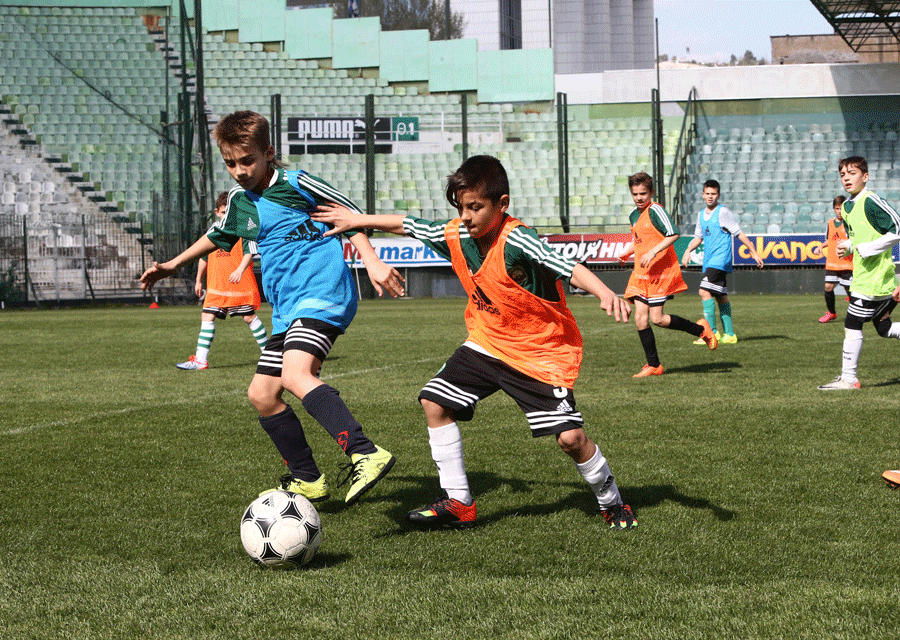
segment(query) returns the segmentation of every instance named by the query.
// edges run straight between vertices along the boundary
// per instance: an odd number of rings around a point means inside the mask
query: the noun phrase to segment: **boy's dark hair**
[[[641,185],[646,186],[648,190],[655,193],[653,179],[650,175],[643,171],[642,171],[628,177],[628,186],[630,190],[633,187]]]
[[[833,199],[832,206],[833,207],[840,205],[842,205],[847,199],[846,197],[842,195],[838,195]]]
[[[868,172],[868,166],[867,161],[864,157],[858,156],[850,156],[840,160],[838,169],[839,171],[847,167],[857,167],[862,173],[867,174]]]
[[[470,190],[476,191],[496,205],[502,196],[509,195],[509,184],[507,174],[502,164],[497,158],[486,155],[477,155],[469,158],[452,174],[448,177],[445,195],[450,204],[457,209],[461,208],[457,196],[459,192]]]
[[[223,191],[218,194],[216,199],[215,208],[218,209],[228,204],[228,192]]]
[[[714,189],[718,192],[721,193],[720,183],[717,180],[711,179],[708,180],[703,183],[703,189],[710,188]]]
[[[220,147],[224,145],[243,147],[249,147],[254,146],[263,151],[267,150],[271,144],[269,129],[269,124],[266,118],[260,114],[252,111],[237,111],[222,118],[216,126],[213,133],[217,143]]]

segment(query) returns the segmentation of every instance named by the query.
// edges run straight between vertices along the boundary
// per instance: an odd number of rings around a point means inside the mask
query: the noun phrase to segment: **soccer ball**
[[[266,493],[255,500],[247,507],[241,519],[240,531],[243,547],[253,560],[262,565],[279,568],[293,568],[307,564],[314,556],[322,540],[321,518],[311,502],[301,495],[280,490]]]

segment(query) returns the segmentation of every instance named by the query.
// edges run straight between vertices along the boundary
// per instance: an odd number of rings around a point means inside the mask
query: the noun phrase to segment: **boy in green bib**
[[[831,382],[817,387],[823,391],[860,389],[860,383],[856,375],[863,339],[862,326],[871,320],[881,337],[900,338],[900,324],[894,326],[889,315],[897,303],[891,296],[898,284],[891,250],[900,240],[900,217],[888,203],[866,187],[869,178],[867,161],[864,157],[852,156],[839,161],[840,181],[850,197],[843,205],[843,214],[849,238],[838,244],[837,251],[840,257],[853,254],[853,281],[850,287],[850,302],[845,321],[845,333],[841,375]]]

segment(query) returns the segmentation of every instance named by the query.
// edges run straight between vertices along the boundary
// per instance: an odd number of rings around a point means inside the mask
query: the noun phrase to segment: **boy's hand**
[[[333,227],[333,228],[325,232],[324,236],[331,236],[356,228],[352,223],[353,219],[359,215],[355,212],[342,205],[334,203],[320,204],[310,215],[313,220],[324,223]]]
[[[608,316],[614,316],[616,322],[622,322],[627,323],[632,310],[631,306],[628,301],[611,292],[598,296],[602,308],[606,311]]]
[[[229,276],[229,283],[235,284],[240,281],[243,274],[243,271],[239,269],[235,269]]]
[[[154,262],[152,267],[148,268],[139,278],[142,290],[150,290],[156,282],[175,273],[176,268],[171,267],[168,262],[162,264]]]
[[[847,256],[852,253],[852,243],[849,239],[841,241],[837,244],[836,248],[838,256],[842,258]]]
[[[691,259],[690,252],[686,250],[682,258],[682,266],[687,267],[691,266]]]
[[[641,268],[645,268],[649,267],[657,255],[657,253],[655,250],[651,249],[644,254],[641,259],[640,264]]]
[[[892,293],[892,297],[894,301],[899,302],[900,302],[900,285],[898,285]]]
[[[203,296],[203,286],[201,282],[196,282],[194,291],[198,298],[202,298]]]
[[[405,280],[395,268],[391,267],[379,259],[378,261],[372,264],[366,264],[366,270],[373,285],[380,298],[383,294],[384,289],[393,297],[401,297],[406,293],[402,284]]]

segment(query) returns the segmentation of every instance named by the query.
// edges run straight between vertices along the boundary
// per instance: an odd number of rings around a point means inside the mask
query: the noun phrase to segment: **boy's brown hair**
[[[237,147],[255,147],[263,151],[267,150],[271,146],[269,124],[266,118],[260,114],[252,111],[237,111],[222,118],[216,126],[213,132],[214,137],[220,147],[225,145]]]
[[[868,172],[868,166],[867,161],[864,157],[858,156],[850,156],[840,160],[838,170],[839,171],[847,167],[857,167],[862,173],[867,174]]]
[[[636,186],[642,185],[647,187],[650,192],[655,193],[653,179],[650,175],[643,171],[642,171],[628,177],[628,185],[629,189]]]
[[[509,184],[507,174],[501,162],[496,158],[486,155],[477,155],[466,159],[456,172],[448,176],[447,186],[445,194],[447,199],[452,206],[457,209],[462,208],[456,196],[462,191],[472,190],[479,193],[496,205],[502,196],[509,195]]]
[[[228,192],[223,191],[218,194],[216,199],[215,206],[217,210],[227,205],[228,201]]]
[[[838,195],[833,199],[832,206],[833,207],[840,205],[842,205],[847,199],[846,197],[842,195]]]

